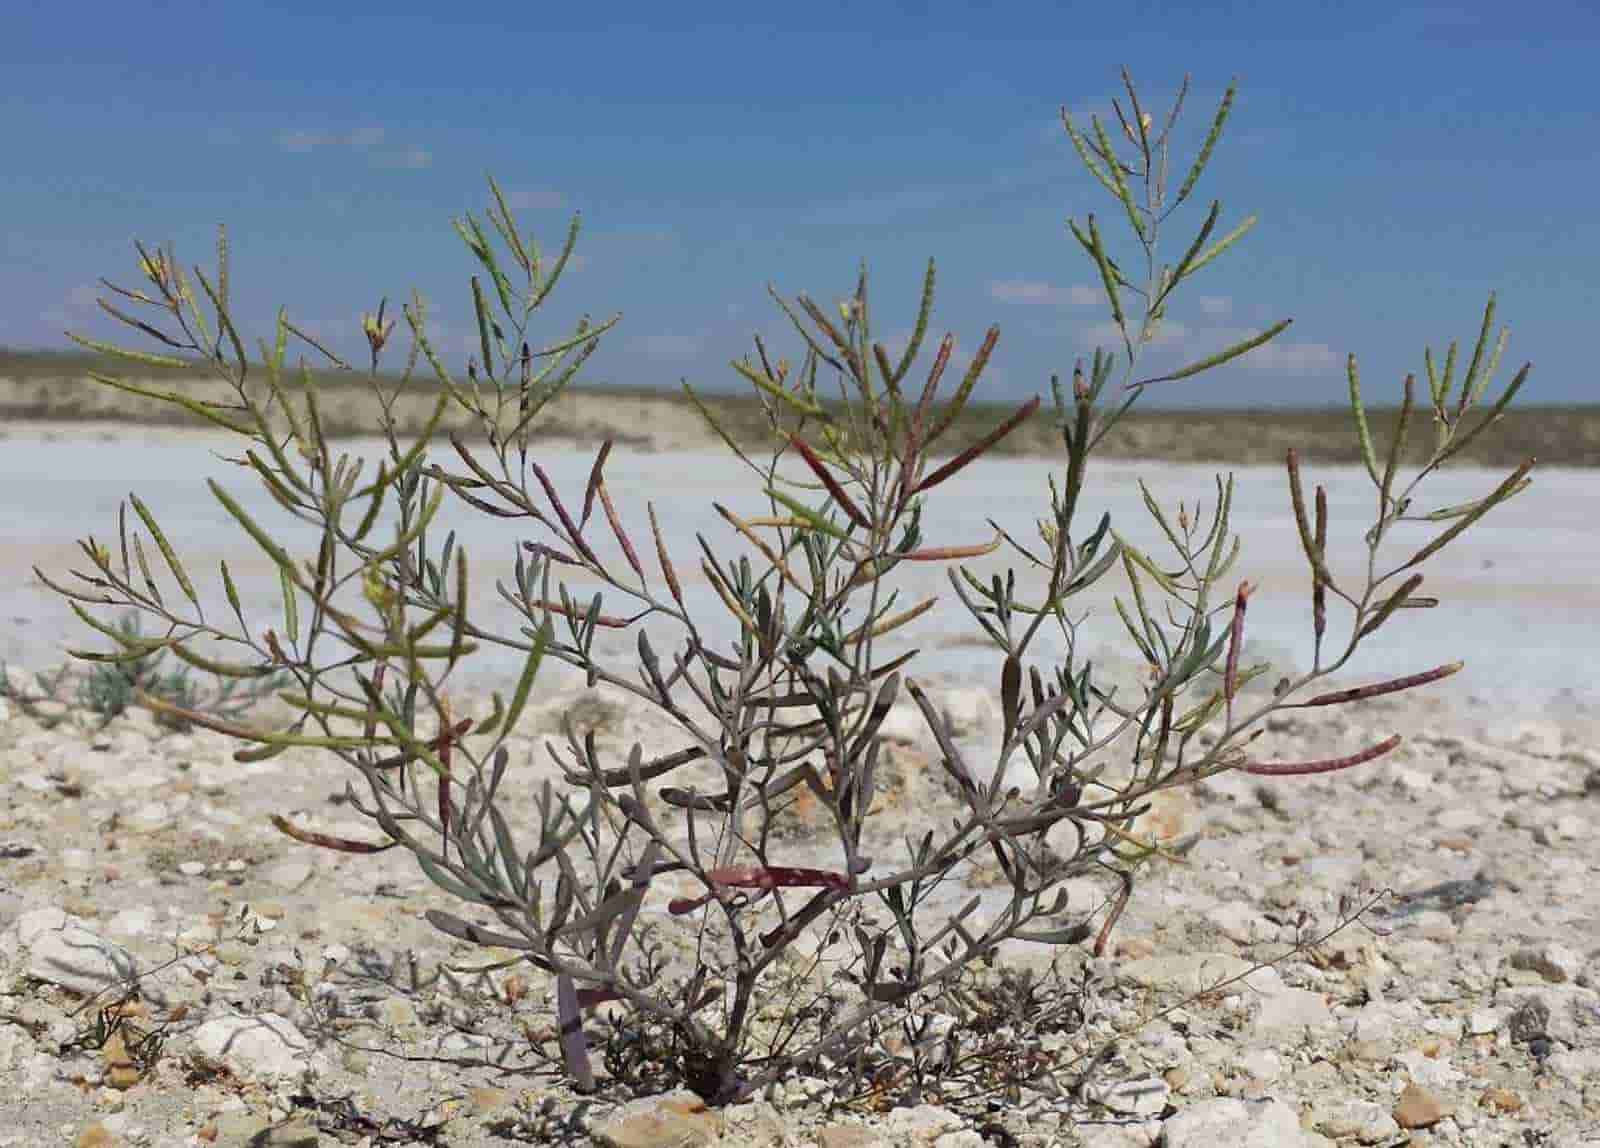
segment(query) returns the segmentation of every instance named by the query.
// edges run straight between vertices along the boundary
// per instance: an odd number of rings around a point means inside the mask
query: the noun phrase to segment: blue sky
[[[1373,399],[1387,400],[1428,343],[1471,342],[1490,289],[1513,333],[1502,374],[1532,358],[1528,402],[1600,401],[1588,337],[1600,273],[1600,98],[1593,85],[1600,17],[1587,2],[1429,4],[803,4],[444,5],[408,3],[10,3],[0,60],[0,132],[8,146],[0,192],[0,345],[64,347],[63,329],[109,335],[93,306],[96,277],[132,282],[132,238],[177,242],[180,258],[208,261],[216,223],[232,233],[236,303],[250,335],[265,335],[278,305],[347,352],[359,347],[358,313],[419,288],[431,302],[452,361],[462,366],[472,342],[466,278],[472,268],[449,219],[484,206],[491,171],[521,207],[522,225],[553,246],[575,210],[585,218],[580,258],[536,330],[552,342],[582,313],[625,316],[590,364],[595,381],[740,388],[729,364],[758,332],[794,358],[800,346],[765,293],[767,282],[826,301],[847,294],[862,259],[871,269],[878,329],[891,340],[909,327],[926,258],[938,259],[941,288],[934,323],[970,352],[992,321],[1003,330],[985,394],[995,399],[1033,395],[1105,336],[1109,310],[1064,222],[1094,211],[1124,259],[1133,257],[1125,219],[1070,152],[1057,109],[1107,113],[1125,63],[1159,115],[1187,70],[1194,78],[1174,163],[1181,171],[1231,77],[1241,82],[1234,118],[1194,198],[1168,222],[1163,250],[1181,255],[1212,198],[1223,200],[1223,228],[1256,213],[1256,231],[1175,295],[1164,337],[1145,362],[1163,370],[1289,316],[1296,324],[1256,358],[1149,396],[1153,404],[1341,403],[1345,352],[1357,352]]]

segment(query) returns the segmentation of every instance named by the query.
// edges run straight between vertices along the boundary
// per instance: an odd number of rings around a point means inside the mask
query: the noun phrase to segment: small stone
[[[1249,1102],[1233,1098],[1218,1098],[1193,1104],[1165,1121],[1162,1127],[1162,1143],[1168,1148],[1213,1148],[1221,1143],[1233,1148],[1300,1148],[1308,1144],[1308,1138],[1302,1130],[1295,1110],[1285,1103],[1275,1100]]]
[[[203,875],[207,869],[205,862],[195,861],[187,861],[182,863],[178,866],[179,872],[185,876],[192,877],[197,877]]]
[[[418,1015],[415,1005],[404,997],[392,997],[381,1001],[369,1007],[374,1018],[392,1028],[403,1028],[416,1025],[418,1021]]]
[[[1467,1017],[1465,1028],[1465,1033],[1470,1036],[1487,1035],[1498,1031],[1504,1019],[1503,1013],[1499,1010],[1493,1009],[1474,1009]]]
[[[1399,1126],[1394,1118],[1377,1103],[1359,1099],[1341,1101],[1331,1100],[1315,1103],[1309,1115],[1309,1124],[1313,1130],[1335,1140],[1354,1139],[1363,1144],[1376,1144],[1386,1142],[1399,1133]]]
[[[251,1148],[301,1148],[319,1148],[324,1142],[316,1126],[301,1118],[296,1118],[274,1125],[268,1130],[266,1136],[250,1142]]]
[[[1447,832],[1464,834],[1482,827],[1486,820],[1484,814],[1470,807],[1462,806],[1442,811],[1434,819],[1434,826]]]
[[[86,1126],[73,1141],[75,1148],[117,1148],[124,1142],[105,1127],[104,1123],[97,1121]]]
[[[1513,1016],[1514,1025],[1518,1015],[1524,1018],[1522,1028],[1513,1027],[1512,1040],[1544,1038],[1553,1039],[1573,1048],[1600,1047],[1600,991],[1571,984],[1537,984],[1531,987],[1502,991],[1502,997],[1510,997],[1517,1011]]]
[[[486,1086],[470,1089],[468,1096],[469,1105],[474,1113],[479,1116],[488,1115],[511,1104],[514,1098],[510,1092],[504,1089]]]
[[[1085,1089],[1086,1095],[1096,1103],[1121,1116],[1156,1117],[1165,1109],[1170,1091],[1169,1084],[1162,1078],[1151,1077],[1115,1082],[1096,1087],[1092,1085]]]
[[[1503,1087],[1489,1087],[1481,1095],[1479,1101],[1480,1106],[1500,1115],[1512,1114],[1521,1110],[1525,1103],[1517,1093]]]
[[[1561,727],[1551,722],[1530,719],[1508,723],[1493,732],[1493,740],[1510,745],[1524,752],[1539,757],[1556,758],[1562,755],[1564,739]]]
[[[1208,919],[1229,939],[1242,946],[1249,946],[1271,939],[1275,933],[1274,927],[1253,907],[1242,901],[1231,901],[1220,905],[1208,915]]]
[[[1551,941],[1537,946],[1520,949],[1510,957],[1511,967],[1536,972],[1549,983],[1564,983],[1576,980],[1583,969],[1585,962],[1583,956],[1566,945]]]
[[[1432,1091],[1414,1083],[1407,1085],[1398,1098],[1393,1114],[1395,1121],[1402,1129],[1415,1129],[1431,1127],[1449,1114],[1445,1105]]]
[[[225,1070],[242,1079],[269,1082],[299,1081],[311,1067],[309,1059],[310,1042],[291,1022],[274,1014],[267,1013],[256,1016],[223,1016],[204,1022],[194,1032],[190,1059],[200,1067],[209,1070]]]
[[[940,706],[943,716],[953,729],[956,738],[963,738],[980,735],[996,724],[999,715],[993,698],[989,690],[981,688],[954,688],[944,693]]]
[[[1268,1084],[1282,1077],[1284,1067],[1283,1059],[1277,1052],[1269,1048],[1255,1048],[1247,1051],[1239,1056],[1236,1061],[1238,1068],[1251,1078]]]
[[[698,1098],[689,1093],[681,1092],[631,1102],[593,1130],[594,1142],[604,1148],[696,1148],[714,1143],[721,1136],[721,1119]]]
[[[912,1107],[895,1109],[889,1113],[886,1124],[886,1132],[893,1143],[902,1144],[909,1148],[914,1145],[930,1145],[946,1133],[958,1131],[962,1123],[959,1117],[942,1108],[925,1104]]]
[[[1524,1043],[1544,1036],[1548,1027],[1550,1016],[1550,1009],[1545,1002],[1536,997],[1529,997],[1521,1002],[1512,1013],[1509,1019],[1508,1029],[1513,1042]]]
[[[1282,991],[1282,982],[1275,969],[1269,967],[1253,970],[1253,963],[1233,954],[1213,953],[1182,953],[1157,956],[1126,962],[1115,967],[1115,976],[1123,983],[1159,990],[1190,993],[1207,991],[1225,982],[1244,975],[1243,984],[1258,992],[1273,994]]]
[[[154,909],[148,906],[137,906],[123,909],[112,916],[106,923],[105,927],[108,932],[123,937],[140,937],[150,932],[156,925],[156,914]]]
[[[83,927],[80,919],[55,908],[45,908],[22,914],[6,934],[7,942],[13,939],[28,950],[27,974],[39,980],[49,982],[85,996],[95,994],[115,983],[122,982],[137,975],[136,962],[126,950]]]
[[[129,1055],[121,1028],[112,1031],[99,1052],[106,1067],[105,1082],[108,1087],[119,1090],[125,1090],[134,1086],[140,1081],[142,1075],[139,1068]]]
[[[816,1134],[817,1148],[878,1148],[889,1143],[878,1135],[876,1131],[866,1126],[849,1124],[838,1124],[822,1128]]]
[[[310,863],[303,861],[284,861],[270,867],[262,876],[263,880],[276,887],[289,891],[293,891],[303,885],[312,877],[314,870]]]
[[[1320,1028],[1332,1023],[1332,1014],[1322,994],[1305,989],[1285,988],[1262,998],[1260,1012],[1255,1020],[1254,1030],[1257,1035],[1301,1032],[1306,1029]]]

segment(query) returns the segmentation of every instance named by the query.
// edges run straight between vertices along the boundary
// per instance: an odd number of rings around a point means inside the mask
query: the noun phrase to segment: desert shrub
[[[304,745],[332,752],[354,772],[348,799],[384,836],[355,842],[276,820],[290,837],[349,853],[405,848],[435,885],[471,906],[471,917],[431,910],[429,921],[454,939],[512,950],[554,978],[562,1057],[578,1088],[595,1087],[584,1013],[629,1030],[659,1069],[716,1104],[735,1100],[795,1069],[848,1078],[884,1061],[875,1043],[897,1017],[913,1028],[917,1073],[928,1066],[919,1013],[973,991],[972,973],[1013,944],[1104,949],[1141,871],[1162,849],[1137,828],[1154,795],[1234,769],[1274,778],[1345,769],[1392,751],[1399,738],[1319,761],[1262,762],[1249,749],[1269,713],[1354,702],[1440,680],[1459,667],[1426,668],[1350,690],[1315,690],[1379,630],[1437,602],[1419,593],[1423,565],[1484,514],[1525,487],[1531,460],[1473,504],[1420,512],[1419,485],[1496,420],[1528,374],[1526,367],[1479,416],[1506,339],[1494,339],[1492,298],[1464,372],[1452,344],[1441,367],[1427,353],[1425,396],[1406,378],[1397,433],[1383,445],[1369,431],[1355,358],[1349,358],[1349,403],[1377,513],[1353,557],[1332,554],[1324,489],[1307,492],[1294,453],[1287,458],[1289,496],[1307,566],[1314,663],[1299,672],[1242,657],[1251,585],[1233,574],[1241,543],[1230,527],[1233,479],[1219,476],[1209,503],[1147,504],[1168,549],[1148,554],[1082,503],[1094,448],[1150,387],[1180,385],[1279,336],[1289,320],[1166,375],[1138,369],[1177,291],[1242,239],[1253,217],[1224,232],[1215,202],[1174,261],[1157,244],[1170,215],[1190,200],[1233,109],[1231,87],[1175,190],[1167,178],[1182,92],[1158,130],[1127,77],[1115,124],[1062,122],[1079,156],[1132,234],[1115,254],[1096,215],[1068,223],[1103,287],[1120,340],[1051,386],[1065,463],[1038,521],[1038,537],[929,537],[923,523],[940,488],[1038,411],[1031,398],[977,442],[947,456],[940,442],[979,384],[1000,334],[992,327],[959,371],[949,334],[929,349],[936,272],[930,262],[908,345],[895,354],[877,340],[865,271],[836,306],[772,294],[796,333],[798,361],[774,357],[762,341],[732,368],[751,384],[769,426],[771,451],[759,458],[725,435],[750,484],[713,506],[721,525],[697,536],[698,554],[672,553],[652,503],[630,505],[606,483],[607,442],[581,491],[559,492],[528,443],[530,427],[615,323],[586,320],[538,349],[530,330],[577,243],[576,221],[553,261],[520,229],[494,183],[486,223],[470,215],[454,225],[479,266],[470,283],[479,347],[459,374],[430,340],[421,298],[401,308],[411,342],[399,384],[380,372],[396,325],[384,303],[363,320],[385,456],[372,475],[323,436],[315,375],[290,376],[286,347],[296,338],[339,369],[349,366],[283,315],[253,364],[231,314],[226,239],[212,274],[140,245],[141,287],[113,289],[105,310],[165,344],[159,353],[78,341],[143,365],[220,374],[238,393],[227,406],[109,376],[103,382],[179,405],[247,442],[242,459],[285,512],[319,532],[313,551],[296,556],[219,482],[210,490],[281,575],[282,624],[252,631],[225,562],[218,571],[236,623],[205,617],[189,571],[150,511],[135,500],[137,575],[92,538],[83,546],[96,569],[54,589],[82,602],[127,605],[161,619],[167,636],[139,639],[83,616],[136,659],[161,649],[204,671],[249,683],[285,673],[293,719],[276,728],[194,714],[147,691],[143,703],[239,737],[251,761]],[[973,760],[912,669],[916,653],[879,653],[933,604],[899,599],[896,571],[940,562],[997,664],[1001,743],[993,760]],[[680,732],[680,745],[602,754],[593,715],[554,752],[563,781],[538,790],[533,825],[515,825],[499,793],[513,766],[509,746],[549,658],[581,671],[588,686],[644,701]],[[925,721],[957,810],[898,837],[882,816],[883,722],[906,696]],[[532,534],[495,590],[525,623],[511,635],[478,624],[469,556],[440,522],[447,500]],[[1146,670],[1132,690],[1112,688],[1082,652],[1085,618],[1073,602],[1108,577],[1125,579],[1114,618]],[[488,644],[518,651],[525,668],[488,714],[468,718],[446,688],[458,667]],[[402,442],[387,414],[393,389],[422,373],[438,385],[433,421],[417,439]],[[781,813],[803,797],[827,829],[832,864],[796,865]],[[489,445],[436,447],[433,430],[450,403],[472,412]],[[674,974],[651,938],[672,927],[693,937],[693,966]],[[981,579],[969,561],[1002,550],[1044,586],[1035,596],[1018,588],[1018,567]],[[721,615],[697,619],[683,589],[690,568],[716,593]],[[988,866],[997,898],[950,901],[953,883]],[[632,632],[634,655],[626,668],[596,649],[600,630]],[[1429,459],[1402,477],[1402,449],[1429,415]],[[1026,1013],[1037,985],[1010,980],[984,990]],[[1067,881],[1102,877],[1111,894],[1091,904],[1068,900]],[[182,596],[158,594],[142,538],[159,554]],[[1047,625],[1064,638],[1065,655],[1049,664],[1034,648]],[[831,973],[809,997],[793,987],[797,968]],[[677,632],[669,649],[646,633],[645,621]],[[605,587],[584,601],[571,586],[581,578]]]

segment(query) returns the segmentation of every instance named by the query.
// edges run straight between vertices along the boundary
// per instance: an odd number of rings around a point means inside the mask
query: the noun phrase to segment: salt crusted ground
[[[1600,1145],[1600,738],[1594,720],[1521,720],[1407,698],[1318,719],[1276,720],[1268,739],[1274,758],[1347,749],[1399,731],[1408,741],[1394,756],[1351,773],[1271,782],[1231,775],[1156,810],[1148,829],[1178,841],[1199,834],[1183,863],[1151,872],[1101,960],[1071,949],[1092,984],[1086,1026],[1047,1045],[1065,1062],[1167,1001],[1286,950],[1302,930],[1336,919],[1341,901],[1391,889],[1371,915],[1324,944],[1138,1028],[1086,1080],[1071,1072],[972,1117],[927,1104],[873,1112],[828,1105],[822,1080],[788,1080],[760,1101],[713,1113],[680,1096],[578,1098],[531,1051],[525,1032],[549,1026],[548,986],[537,972],[434,979],[440,964],[484,964],[485,952],[453,944],[420,919],[426,907],[457,908],[396,851],[368,859],[320,852],[283,838],[266,821],[276,811],[337,834],[372,835],[336,798],[345,785],[337,761],[307,753],[241,766],[214,734],[166,734],[138,713],[91,731],[69,721],[50,730],[0,701],[0,1145],[588,1144],[867,1147],[877,1145],[1287,1146],[1336,1144]],[[598,703],[574,689],[542,701],[518,750],[506,808],[516,810],[551,765],[533,745],[581,700],[612,752],[664,735],[651,715]],[[902,826],[937,808],[929,744],[912,722],[898,722]],[[85,996],[134,968],[147,975],[119,1035],[99,1046]],[[947,688],[940,696],[973,748],[994,736],[994,702],[976,691]],[[153,1031],[165,1038],[151,1065],[138,1038]],[[798,862],[812,845],[802,832],[793,839]]]

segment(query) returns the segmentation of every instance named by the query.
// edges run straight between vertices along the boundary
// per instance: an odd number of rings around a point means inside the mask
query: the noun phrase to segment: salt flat
[[[227,435],[154,428],[73,427],[13,430],[0,453],[0,479],[14,495],[0,504],[0,659],[35,668],[58,661],[61,646],[99,641],[31,574],[33,564],[59,576],[85,563],[74,541],[88,533],[114,542],[118,503],[132,490],[155,512],[196,578],[209,613],[226,620],[217,562],[225,557],[239,583],[253,630],[265,629],[279,618],[277,579],[269,564],[205,488],[212,476],[303,555],[310,555],[312,532],[280,511],[249,472],[222,460],[239,448]],[[1389,623],[1347,669],[1357,675],[1400,675],[1462,658],[1466,671],[1435,688],[1439,696],[1567,717],[1600,706],[1592,667],[1600,653],[1600,534],[1592,519],[1600,478],[1592,469],[1536,470],[1534,486],[1481,522],[1427,565],[1424,591],[1444,600],[1437,611],[1410,611]],[[725,611],[698,573],[697,530],[727,552],[740,552],[738,538],[710,507],[714,499],[747,516],[764,509],[753,474],[727,453],[636,453],[619,446],[606,471],[622,517],[647,554],[646,500],[654,502],[698,621],[712,635],[733,636]],[[1239,467],[1233,525],[1246,544],[1232,576],[1256,582],[1247,631],[1253,650],[1287,671],[1310,662],[1308,583],[1280,467]],[[968,544],[991,539],[990,518],[1021,540],[1036,539],[1031,523],[1048,509],[1047,478],[1062,467],[1043,458],[982,461],[932,493],[924,527],[926,545]],[[1215,504],[1214,467],[1109,461],[1094,468],[1079,520],[1085,532],[1108,510],[1115,529],[1160,559],[1165,545],[1142,504],[1135,480],[1142,476],[1163,506]],[[942,564],[908,564],[894,575],[905,605],[937,594],[940,604],[916,624],[921,674],[988,680],[998,665],[971,640],[979,631],[951,592]],[[534,524],[494,519],[449,502],[440,519],[468,550],[479,592],[473,604],[476,620],[514,638],[523,620],[494,593],[493,582],[509,578],[518,540],[540,537]],[[1307,481],[1328,486],[1334,573],[1360,577],[1376,494],[1359,468],[1308,468]],[[1129,646],[1111,608],[1111,593],[1127,593],[1118,572],[1079,601],[1086,651],[1112,666]],[[1431,477],[1420,500],[1422,510],[1466,502],[1495,488],[1501,473],[1465,467]],[[536,455],[570,504],[580,504],[593,450],[544,447]],[[515,651],[488,648],[469,663],[464,683],[499,685],[520,667]],[[1383,556],[1392,568],[1440,527],[1420,523],[1403,527]],[[626,568],[598,513],[588,531],[601,556]],[[377,439],[338,443],[374,471],[384,449]],[[970,564],[981,578],[1018,562],[1003,550]],[[1345,637],[1348,618],[1330,604],[1330,640]],[[1036,652],[1052,659],[1062,651],[1059,636],[1047,630]],[[632,636],[611,640],[619,658],[631,666]],[[572,590],[584,602],[602,586],[579,579]],[[632,614],[624,598],[608,594],[607,613]],[[678,635],[652,624],[651,636],[667,647]],[[438,459],[460,468],[447,443]]]

